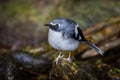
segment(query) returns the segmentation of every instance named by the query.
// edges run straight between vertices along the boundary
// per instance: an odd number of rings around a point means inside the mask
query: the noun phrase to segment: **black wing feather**
[[[83,35],[82,30],[79,27],[77,27],[78,34],[75,33],[74,31],[74,35],[73,38],[80,41],[86,41],[86,39],[85,38],[84,35]],[[80,36],[81,38],[79,38]],[[77,35],[77,36],[76,36]]]
[[[85,38],[83,34],[81,29],[78,27],[77,26],[78,33],[76,38],[75,34],[76,36],[76,33],[74,33],[74,37],[76,40],[83,41],[91,48],[100,54],[103,55],[104,51],[103,51],[98,47],[87,40]],[[80,37],[82,38],[79,38]]]

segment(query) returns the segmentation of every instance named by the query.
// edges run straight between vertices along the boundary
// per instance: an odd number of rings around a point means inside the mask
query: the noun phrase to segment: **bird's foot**
[[[62,58],[65,60],[69,62],[70,64],[72,61],[72,59],[70,58]]]
[[[70,64],[72,61],[71,57],[70,59],[71,54],[70,52],[68,58],[62,58],[65,60],[69,62]]]
[[[59,58],[60,60],[63,56],[61,51],[58,56],[55,60],[54,63],[57,64],[58,64]]]

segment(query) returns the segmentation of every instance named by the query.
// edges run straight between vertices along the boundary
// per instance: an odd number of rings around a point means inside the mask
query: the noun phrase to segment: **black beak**
[[[51,29],[56,30],[57,26],[56,28],[56,25],[53,25],[49,23],[48,24],[44,24],[44,26],[47,26]]]
[[[49,27],[53,25],[49,24],[44,24],[44,26],[49,26]]]

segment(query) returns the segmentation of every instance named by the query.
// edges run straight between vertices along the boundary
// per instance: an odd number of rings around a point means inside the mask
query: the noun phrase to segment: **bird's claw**
[[[69,58],[62,58],[65,60],[69,62],[70,64],[72,61],[72,59],[68,57]]]
[[[71,57],[70,59],[71,54],[70,52],[68,58],[62,58],[65,60],[69,62],[70,64],[72,61]]]
[[[55,60],[54,63],[57,64],[58,64],[59,59],[60,59],[65,55],[62,55],[61,51],[58,56]]]

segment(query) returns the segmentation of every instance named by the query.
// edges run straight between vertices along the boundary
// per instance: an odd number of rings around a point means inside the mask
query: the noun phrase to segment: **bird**
[[[74,20],[65,18],[55,18],[53,19],[48,23],[43,26],[47,26],[49,27],[48,32],[48,41],[52,48],[56,49],[56,50],[60,51],[58,56],[55,60],[55,62],[54,60],[55,64],[58,64],[59,59],[61,59],[62,58],[67,61],[70,62],[71,62],[71,51],[73,51],[77,49],[79,45],[79,43],[84,42],[91,48],[98,53],[102,55],[103,55],[104,51],[100,49],[100,48],[93,44],[85,38],[82,31],[79,27],[79,26]],[[69,54],[68,58],[63,58],[62,52],[63,51],[68,51],[69,53]]]

